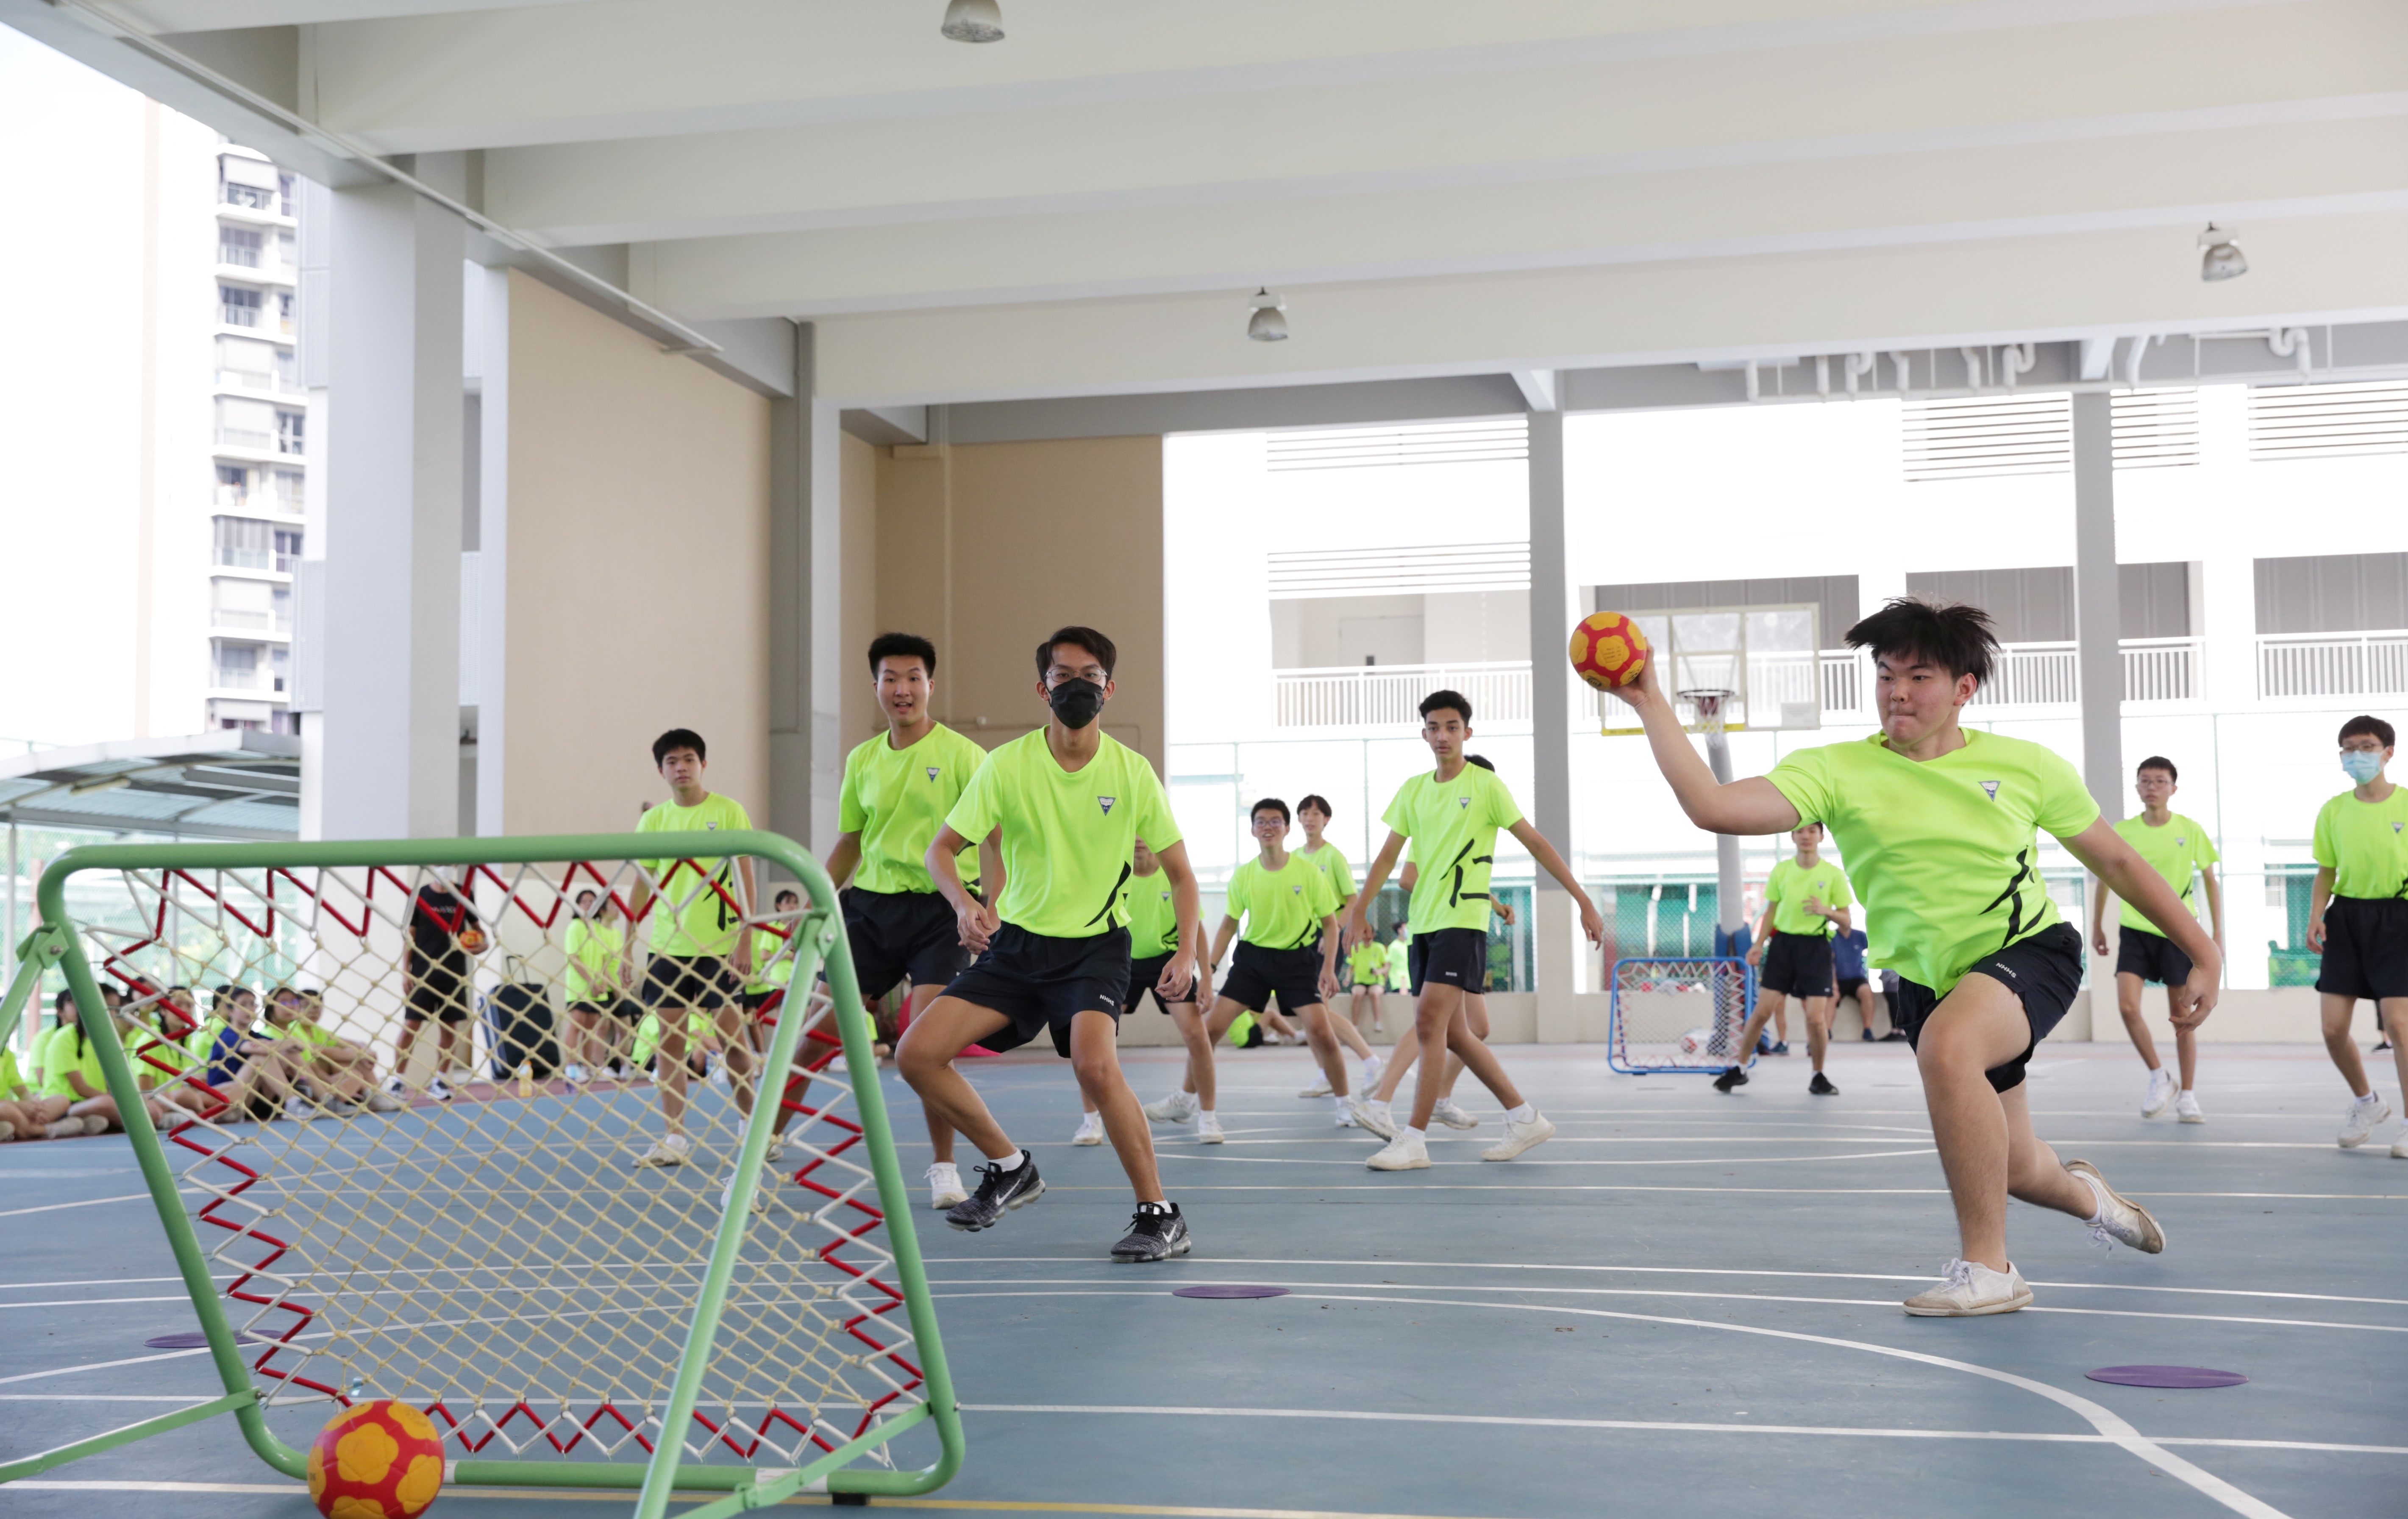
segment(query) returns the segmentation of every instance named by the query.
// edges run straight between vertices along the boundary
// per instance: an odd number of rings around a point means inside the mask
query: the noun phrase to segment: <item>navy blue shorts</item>
[[[978,1040],[985,1049],[1000,1053],[1032,1041],[1040,1032],[1051,1032],[1057,1053],[1068,1058],[1071,1023],[1079,1012],[1094,1010],[1120,1019],[1130,977],[1130,939],[1125,927],[1084,938],[1058,938],[1035,934],[1007,922],[999,926],[983,953],[946,987],[944,995],[1001,1014],[1010,1022],[1004,1030]]]
[[[1980,973],[2000,981],[2018,996],[2030,1027],[2030,1039],[2022,1053],[1985,1073],[1995,1091],[2003,1093],[2022,1083],[2036,1046],[2064,1017],[2082,982],[2084,947],[2079,933],[2061,921],[2034,935],[1977,960],[1967,974]],[[1892,1005],[1892,1026],[1904,1032],[1911,1048],[1916,1045],[1922,1026],[1942,999],[1932,989],[1901,977]]]

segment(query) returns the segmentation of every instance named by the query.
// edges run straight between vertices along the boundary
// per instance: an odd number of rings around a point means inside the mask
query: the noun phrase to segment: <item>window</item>
[[[280,292],[278,297],[279,324],[280,332],[290,336],[294,330],[295,296],[292,292]]]
[[[305,478],[300,472],[287,469],[277,469],[273,477],[274,494],[278,504],[283,509],[297,513],[304,509],[306,497]]]
[[[219,579],[213,581],[212,623],[218,627],[266,631],[273,625],[276,608],[270,592],[285,590],[258,580]]]
[[[1906,579],[1909,594],[1970,603],[1989,612],[2001,643],[2071,642],[2076,637],[2073,569],[2072,566],[1941,572],[1910,572]]]
[[[297,178],[294,174],[279,172],[277,176],[279,188],[279,207],[281,215],[294,218],[297,214]]]
[[[300,454],[306,451],[305,445],[306,413],[280,408],[276,412],[277,424],[276,446],[279,452],[288,454]]]
[[[1901,408],[1903,474],[1909,482],[1969,478],[2070,472],[2071,466],[2071,409],[2065,394],[2042,394],[1908,399]]]
[[[262,303],[261,291],[233,285],[220,284],[221,322],[229,325],[255,328],[259,326]]]
[[[234,507],[245,505],[249,496],[249,470],[243,466],[221,463],[216,466],[216,482],[215,500],[217,505]]]
[[[243,208],[264,210],[270,209],[275,200],[274,193],[262,187],[229,181],[223,185],[223,199],[225,204]]]
[[[271,587],[270,606],[271,623],[274,632],[290,634],[292,627],[292,604],[293,593],[291,587],[279,585]],[[284,664],[283,651],[278,652],[277,666],[280,673]]]
[[[221,642],[217,648],[215,685],[223,689],[242,690],[254,688],[260,681],[260,647],[256,645]]]
[[[2408,553],[2259,558],[2255,563],[2257,631],[2261,635],[2368,632],[2408,628]]]
[[[223,566],[262,570],[270,568],[274,529],[267,523],[242,518],[219,517],[214,519],[215,537],[215,564]],[[296,553],[299,534],[294,533]]]
[[[219,261],[222,264],[251,267],[259,267],[262,261],[263,236],[258,231],[221,224],[219,231]]]
[[[300,529],[280,528],[273,529],[274,557],[273,568],[282,573],[293,573],[296,563],[302,556],[303,534]]]
[[[287,269],[297,266],[296,241],[294,234],[290,231],[279,231],[278,236],[278,256],[280,264]]]
[[[2408,452],[2408,383],[2395,382],[2250,388],[2248,398],[2249,455],[2253,462]]]
[[[2118,565],[2119,638],[2130,639],[2187,638],[2193,635],[2190,587],[2192,566],[2187,561]]]
[[[295,350],[280,348],[274,351],[273,367],[278,388],[290,392],[301,391]]]

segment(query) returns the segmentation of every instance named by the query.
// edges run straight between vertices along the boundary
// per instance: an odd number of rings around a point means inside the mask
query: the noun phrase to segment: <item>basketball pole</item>
[[[1720,950],[1728,953],[1732,938],[1744,922],[1739,841],[1735,835],[1716,834],[1718,927],[1723,940]],[[1708,764],[1718,784],[1728,785],[1732,781],[1732,768],[1721,705],[1727,697],[1727,694],[1700,693],[1696,695],[1699,725],[1703,728]]]

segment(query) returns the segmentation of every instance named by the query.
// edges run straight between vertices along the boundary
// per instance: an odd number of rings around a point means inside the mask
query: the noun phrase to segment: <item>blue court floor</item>
[[[2396,1403],[2408,1340],[2408,1163],[2386,1156],[2397,1121],[2356,1153],[2332,1144],[2346,1094],[2317,1047],[2211,1047],[2200,1083],[2207,1125],[2141,1120],[2139,1063],[2120,1046],[2044,1047],[2032,1070],[2042,1135],[2150,1205],[2170,1236],[2165,1255],[2103,1254],[2072,1220],[2017,1207],[2010,1238],[2036,1306],[2000,1319],[1908,1320],[1897,1307],[1953,1254],[1954,1231],[1912,1064],[1901,1046],[1845,1045],[1831,1064],[1841,1097],[1809,1098],[1803,1056],[1759,1061],[1753,1084],[1726,1098],[1696,1078],[1614,1076],[1596,1047],[1507,1047],[1499,1053],[1562,1132],[1519,1162],[1481,1164],[1499,1113],[1466,1082],[1479,1131],[1434,1136],[1430,1171],[1386,1177],[1361,1168],[1375,1141],[1332,1126],[1328,1102],[1294,1096],[1312,1075],[1299,1050],[1248,1051],[1224,1064],[1224,1147],[1156,1128],[1168,1189],[1192,1218],[1196,1254],[1163,1268],[1113,1267],[1103,1256],[1130,1211],[1113,1152],[1068,1145],[1079,1108],[1065,1062],[1030,1056],[978,1062],[969,1072],[1051,1182],[1047,1197],[979,1237],[918,1217],[971,1440],[966,1471],[939,1499],[898,1511],[1567,1519],[1601,1513],[1775,1515],[2375,1515],[2408,1512],[2408,1432]],[[145,1351],[144,1338],[194,1326],[122,1139],[0,1148],[0,1452],[32,1451],[214,1395],[199,1356]],[[224,1422],[187,1428],[0,1491],[0,1515],[304,1519],[308,1497],[255,1463]],[[453,1517],[625,1513],[627,1501],[453,1489],[434,1512]],[[2245,1386],[2156,1392],[2086,1381],[2086,1369],[2143,1362],[2238,1370]],[[1171,1288],[1206,1282],[1281,1285],[1288,1296],[1240,1302],[1177,1298]],[[1126,1052],[1140,1096],[1158,1096],[1178,1076],[1168,1051]],[[894,1082],[906,1168],[915,1182],[927,1155],[915,1103]]]

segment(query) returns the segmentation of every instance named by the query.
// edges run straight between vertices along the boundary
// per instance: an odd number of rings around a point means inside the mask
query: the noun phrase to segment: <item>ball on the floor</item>
[[[1699,1027],[1687,1031],[1680,1039],[1680,1048],[1684,1054],[1694,1055],[1707,1052],[1713,1039],[1713,1032],[1710,1028]]]
[[[1650,646],[1639,627],[1622,613],[1600,611],[1585,617],[1574,629],[1569,644],[1570,660],[1575,671],[1589,685],[1601,691],[1627,685],[1639,678],[1650,658]]]
[[[439,1433],[423,1412],[408,1405],[388,1399],[357,1403],[327,1423],[310,1447],[307,1469],[309,1493],[325,1519],[414,1519],[433,1503],[443,1482],[444,1459]]]

